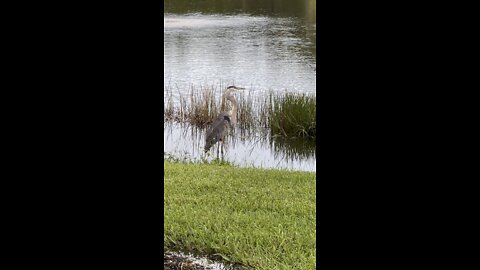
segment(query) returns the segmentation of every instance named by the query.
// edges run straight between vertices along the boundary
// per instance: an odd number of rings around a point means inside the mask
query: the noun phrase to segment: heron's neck
[[[233,120],[234,124],[236,119],[237,113],[237,104],[235,102],[231,101],[232,107],[230,111],[229,112],[230,116]]]

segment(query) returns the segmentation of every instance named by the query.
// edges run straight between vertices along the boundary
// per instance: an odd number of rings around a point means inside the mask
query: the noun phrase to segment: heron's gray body
[[[213,122],[211,126],[208,130],[206,134],[205,152],[207,152],[215,143],[220,142],[223,144],[226,136],[230,128],[236,126],[237,103],[234,96],[232,94],[233,91],[238,90],[242,90],[245,88],[240,88],[233,86],[229,86],[225,92],[224,97],[232,103],[232,108],[229,112],[221,112]],[[223,146],[222,151],[223,153]]]
[[[230,127],[231,127],[231,121],[230,117],[228,113],[224,112],[219,115],[214,121],[207,133],[205,148],[205,152],[207,152],[215,143],[219,142],[219,141],[223,143]]]

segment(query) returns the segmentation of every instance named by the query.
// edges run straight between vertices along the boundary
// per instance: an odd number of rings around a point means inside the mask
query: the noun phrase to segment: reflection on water
[[[200,12],[206,14],[241,14],[243,13],[255,15],[277,16],[284,17],[296,17],[303,18],[310,23],[316,23],[316,0],[264,0],[260,1],[256,0],[205,0],[201,1],[183,0],[164,0],[164,6],[165,12],[181,14]]]
[[[283,140],[278,138],[270,139],[269,136],[264,136],[257,134],[245,137],[240,135],[238,128],[233,135],[228,137],[225,145],[224,160],[243,167],[280,168],[292,170],[315,171],[315,143],[310,141],[299,140]],[[187,125],[164,123],[164,151],[167,153],[177,157],[181,157],[191,161],[200,161],[204,160],[211,161],[217,157],[218,143],[211,149],[208,155],[203,154],[205,139],[205,130],[200,129]]]
[[[270,145],[276,155],[282,155],[283,157],[287,157],[292,160],[296,159],[299,160],[305,160],[310,159],[315,157],[316,144],[315,140],[311,139],[303,138],[291,138],[287,139],[279,136],[275,136],[270,139]]]

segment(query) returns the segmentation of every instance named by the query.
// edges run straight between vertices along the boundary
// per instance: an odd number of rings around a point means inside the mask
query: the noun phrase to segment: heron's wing
[[[215,130],[225,125],[225,121],[227,121],[228,125],[230,122],[230,118],[228,114],[229,113],[223,112],[219,114],[212,123],[210,127],[207,132],[207,134],[210,134]]]
[[[213,122],[209,130],[207,131],[206,136],[206,144],[205,148],[208,149],[215,143],[222,139],[227,131],[229,126],[230,126],[230,118],[228,114],[229,113],[221,113]]]

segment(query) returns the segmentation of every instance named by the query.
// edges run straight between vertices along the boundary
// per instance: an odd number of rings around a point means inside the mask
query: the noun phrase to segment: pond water
[[[291,170],[316,171],[315,156],[315,143],[310,141],[301,140],[293,141],[272,140],[257,133],[242,136],[238,130],[235,132],[237,136],[230,136],[225,144],[225,150],[223,155],[218,151],[219,147],[215,145],[208,154],[204,154],[203,150],[205,139],[205,131],[188,125],[182,125],[165,123],[164,126],[164,147],[166,152],[176,157],[181,157],[188,161],[200,161],[204,160],[211,161],[216,158],[224,160],[243,167],[278,168]]]
[[[259,1],[199,1],[172,1],[164,1],[164,70],[165,92],[170,91],[174,98],[173,102],[179,102],[180,95],[188,95],[191,89],[206,87],[223,88],[228,85],[244,86],[251,95],[260,95],[268,91],[291,92],[315,94],[316,89],[316,32],[315,1]],[[315,149],[309,144],[295,142],[296,146],[291,147],[286,143],[274,142],[261,134],[254,134],[248,138],[231,139],[226,149],[225,159],[237,165],[315,171]],[[185,125],[164,124],[164,146],[165,152],[197,159],[202,157],[201,152],[204,142],[204,132]],[[311,149],[305,150],[308,145]]]

